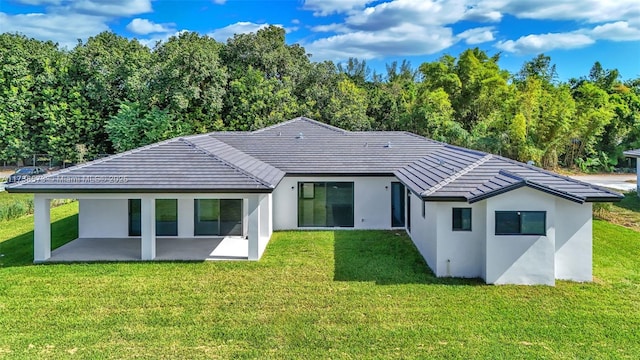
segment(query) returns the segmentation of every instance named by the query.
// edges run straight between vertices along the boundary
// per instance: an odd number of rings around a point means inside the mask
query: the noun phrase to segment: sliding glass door
[[[196,199],[194,202],[194,234],[198,236],[242,236],[242,199]]]
[[[177,236],[177,199],[157,199],[155,202],[156,228],[156,236]],[[141,236],[141,199],[129,199],[128,204],[128,229],[129,236]]]
[[[354,227],[354,182],[299,182],[298,187],[298,227]]]

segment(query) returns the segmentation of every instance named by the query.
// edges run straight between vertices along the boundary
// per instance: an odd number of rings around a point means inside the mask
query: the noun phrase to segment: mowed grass
[[[630,358],[637,358],[640,350],[640,233],[605,222],[594,221],[594,283],[558,282],[556,286],[488,286],[476,280],[434,278],[406,235],[383,231],[275,232],[263,258],[257,262],[133,263],[30,265],[30,254],[13,255],[13,251],[31,247],[31,234],[16,236],[21,230],[2,229],[0,240],[10,236],[11,247],[0,247],[0,252],[5,252],[4,264],[0,269],[0,358],[152,358],[287,358],[322,359],[431,358]],[[61,242],[73,236],[75,216],[64,218],[67,211],[73,213],[73,203],[52,210],[55,237]]]

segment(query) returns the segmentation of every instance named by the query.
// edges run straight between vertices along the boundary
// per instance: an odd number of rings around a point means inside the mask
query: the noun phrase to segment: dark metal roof
[[[229,192],[236,191],[259,192],[270,192],[285,174],[257,160],[252,161],[250,156],[228,149],[226,145],[220,145],[213,141],[203,141],[198,137],[173,139],[94,161],[89,163],[59,171],[21,183],[6,187],[11,192],[148,192],[155,191],[178,192]]]
[[[640,149],[635,149],[631,150],[628,150],[623,152],[624,155],[628,157],[639,158],[640,158]]]
[[[438,148],[442,147],[443,144],[406,132],[380,131],[350,132],[306,118],[296,118],[296,119],[253,132],[236,132],[214,133],[208,134],[243,152],[272,165],[290,174],[391,174],[400,167],[410,163]]]
[[[448,145],[406,132],[380,131],[351,132],[302,117],[253,132],[217,132],[173,139],[102,159],[7,187],[10,192],[266,192],[272,191],[286,174],[304,175],[347,176],[395,175],[412,191],[429,201],[460,201],[475,202],[525,185],[575,202],[620,200],[620,194],[495,155]]]
[[[499,156],[447,145],[441,149],[407,166],[396,171],[396,176],[410,189],[428,201],[457,200],[472,203],[518,188],[525,186],[532,188],[579,203],[598,201],[616,201],[621,199],[622,195],[606,189]]]

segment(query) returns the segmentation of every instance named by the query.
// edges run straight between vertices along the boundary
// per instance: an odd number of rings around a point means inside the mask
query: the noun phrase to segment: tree
[[[102,32],[94,37],[90,37],[86,43],[79,42],[70,54],[69,77],[69,85],[73,91],[82,94],[86,99],[88,107],[84,111],[86,120],[78,124],[78,138],[87,148],[89,152],[94,154],[112,151],[105,128],[106,121],[118,112],[120,104],[124,102],[143,101],[148,89],[148,82],[150,71],[151,57],[150,50],[135,40],[129,40],[112,32]]]
[[[267,80],[263,73],[250,67],[244,76],[230,82],[226,107],[228,130],[254,130],[278,123],[294,117],[298,111],[297,101],[292,94],[286,78],[282,81],[272,78]]]
[[[204,132],[212,130],[219,119],[226,90],[227,78],[226,68],[221,64],[219,57],[221,45],[208,36],[201,36],[194,32],[185,32],[177,36],[172,37],[166,42],[157,44],[153,52],[153,74],[150,81],[150,90],[149,105],[166,111],[174,118],[186,123],[197,132]]]
[[[367,94],[365,90],[356,86],[350,79],[343,79],[338,84],[325,110],[325,117],[331,119],[330,124],[348,130],[370,130],[372,126],[372,121],[367,115],[367,107],[368,105]]]
[[[119,152],[125,151],[182,135],[187,135],[192,133],[192,129],[187,124],[178,121],[174,121],[173,115],[165,110],[161,110],[155,107],[149,110],[137,103],[126,103],[120,104],[118,113],[110,118],[105,127],[110,139],[115,149]]]

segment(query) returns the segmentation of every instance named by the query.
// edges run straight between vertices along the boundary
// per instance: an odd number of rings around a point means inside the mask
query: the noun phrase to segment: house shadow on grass
[[[470,286],[485,285],[481,279],[446,278],[439,278],[435,276],[418,251],[411,240],[404,232],[394,231],[345,231],[334,231],[334,281],[343,281],[374,282],[379,285],[408,284],[433,284]]]
[[[33,230],[12,238],[0,243],[0,252],[3,256],[0,259],[0,267],[9,267],[33,265],[33,240],[34,234]],[[52,250],[61,246],[78,237],[78,215],[76,214],[56,221],[51,224],[51,246]]]

